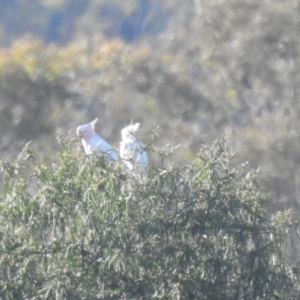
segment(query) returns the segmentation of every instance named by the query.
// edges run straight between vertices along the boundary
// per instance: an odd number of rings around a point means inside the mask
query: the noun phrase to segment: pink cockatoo
[[[140,124],[136,122],[136,124],[128,126],[122,129],[121,133],[122,137],[122,142],[120,142],[120,157],[124,163],[128,170],[132,171],[135,176],[142,182],[145,183],[147,178],[148,166],[148,159],[146,151],[144,149],[144,144],[137,140],[136,134],[139,129]]]
[[[105,153],[111,158],[115,160],[119,159],[117,152],[113,150],[109,143],[107,142],[102,138],[98,135],[96,134],[95,129],[95,125],[98,119],[97,117],[95,120],[89,123],[82,125],[77,128],[77,136],[81,139],[84,150],[87,155],[91,154],[94,152],[100,151]]]

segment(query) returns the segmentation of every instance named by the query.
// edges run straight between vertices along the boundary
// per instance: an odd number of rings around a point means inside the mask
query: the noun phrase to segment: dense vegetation
[[[155,126],[160,125],[161,130],[159,146],[182,144],[178,160],[184,161],[194,156],[203,142],[210,144],[213,140],[226,136],[230,145],[239,152],[239,162],[249,161],[254,168],[260,168],[259,178],[263,188],[274,194],[276,200],[285,200],[297,210],[300,195],[298,122],[299,118],[299,55],[300,51],[299,34],[299,4],[297,0],[281,1],[266,0],[192,1],[188,5],[181,1],[144,1],[110,1],[110,7],[105,0],[93,1],[65,0],[7,1],[1,0],[0,5],[0,43],[3,47],[0,54],[0,120],[2,131],[0,139],[0,152],[3,157],[16,157],[22,147],[30,140],[38,140],[36,151],[50,155],[58,150],[54,137],[57,130],[72,131],[81,123],[100,116],[98,131],[113,144],[117,145],[120,139],[120,129],[132,120],[142,122],[142,136],[146,138]],[[134,41],[128,42],[122,35],[124,26],[130,19],[139,29],[134,29],[137,35]],[[153,21],[161,27],[152,29]],[[284,205],[276,205],[278,210]]]
[[[26,147],[16,161],[12,163],[1,161],[1,168],[5,175],[4,196],[0,208],[1,213],[0,222],[1,235],[0,256],[0,299],[201,299],[297,299],[299,284],[296,265],[293,270],[282,254],[281,247],[290,226],[290,215],[280,213],[270,221],[265,213],[268,202],[258,189],[253,172],[245,173],[244,166],[231,168],[232,154],[227,150],[225,142],[217,142],[210,148],[204,147],[193,162],[181,167],[172,164],[171,153],[152,153],[152,158],[167,165],[151,169],[147,185],[142,185],[129,175],[124,175],[119,165],[108,161],[103,156],[75,157],[71,155],[69,149],[77,146],[62,139],[63,147],[59,154],[59,162],[48,167],[41,163],[36,154]]]
[[[1,189],[1,252],[0,298],[67,297],[74,299],[105,297],[109,299],[154,297],[186,299],[255,299],[292,299],[297,289],[299,245],[289,224],[298,217],[300,189],[298,120],[300,116],[299,88],[300,38],[299,0],[227,0],[193,0],[188,3],[177,0],[109,0],[38,0],[32,1],[0,0],[0,150],[4,185]],[[139,186],[130,178],[124,178],[121,169],[95,157],[88,158],[78,157],[78,146],[62,150],[54,137],[60,132],[74,136],[76,126],[99,117],[97,131],[115,147],[119,145],[121,129],[132,120],[142,124],[140,138],[147,144],[153,129],[159,126],[159,137],[154,143],[156,150],[178,146],[172,168],[160,164],[166,159],[153,154],[151,175],[147,186]],[[268,192],[271,203],[266,201],[254,184],[252,174],[244,174],[242,168],[232,169],[247,160],[252,169],[260,169],[257,175],[261,190]],[[223,143],[199,152],[205,145],[223,137],[227,138],[228,145],[238,153],[231,167]],[[288,231],[292,232],[293,242],[284,247],[282,243]],[[292,257],[294,274],[284,259],[283,252]],[[18,158],[20,151],[31,139],[30,147],[37,155],[27,150]],[[289,213],[276,213],[292,207]]]

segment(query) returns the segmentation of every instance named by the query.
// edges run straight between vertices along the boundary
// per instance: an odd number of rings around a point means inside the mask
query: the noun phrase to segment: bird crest
[[[139,129],[140,125],[140,123],[135,123],[137,124],[132,124],[122,129],[122,137],[125,138],[131,137],[135,137],[135,135]]]
[[[95,129],[95,125],[98,120],[98,118],[96,118],[96,119],[92,121],[89,123],[87,124],[90,124],[93,129]]]

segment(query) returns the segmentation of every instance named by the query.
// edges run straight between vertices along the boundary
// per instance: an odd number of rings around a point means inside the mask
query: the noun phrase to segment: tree
[[[233,156],[228,150],[224,142],[217,142],[211,147],[205,147],[199,152],[196,160],[182,167],[169,163],[150,170],[149,179],[145,185],[139,183],[135,178],[123,173],[120,165],[107,161],[103,156],[73,157],[68,150],[75,144],[61,139],[62,148],[59,154],[60,162],[48,167],[40,163],[36,154],[26,147],[17,161],[10,163],[2,161],[1,168],[5,173],[0,220],[1,235],[0,256],[0,298],[6,299],[222,299],[297,299],[298,289],[297,274],[285,260],[281,248],[289,227],[289,213],[281,213],[270,221],[265,213],[268,202],[258,189],[253,172],[246,173],[243,166],[236,168],[230,167]],[[152,160],[166,161],[171,153],[153,153]]]

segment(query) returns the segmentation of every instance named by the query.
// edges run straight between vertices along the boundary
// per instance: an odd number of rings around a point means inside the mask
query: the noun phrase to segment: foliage
[[[177,0],[153,1],[81,0],[38,0],[34,1],[0,0],[0,45],[8,48],[0,48],[0,122],[1,126],[0,151],[2,157],[14,159],[28,140],[39,140],[32,144],[43,162],[50,153],[56,153],[59,147],[54,138],[56,131],[74,132],[77,126],[98,116],[99,120],[97,131],[113,145],[118,145],[120,138],[120,130],[132,120],[142,124],[141,139],[145,140],[154,126],[160,125],[161,131],[156,147],[181,144],[175,161],[183,165],[197,153],[203,142],[209,144],[214,140],[226,136],[229,144],[238,151],[237,164],[247,160],[254,169],[261,168],[258,176],[263,190],[272,193],[274,200],[271,212],[293,207],[294,219],[298,216],[300,194],[299,145],[298,122],[300,116],[299,101],[299,66],[300,61],[299,14],[300,4],[298,0],[230,0],[226,1],[194,0],[187,3]],[[137,38],[129,43],[124,40],[124,21],[135,20]],[[146,27],[154,20],[158,27],[155,34],[141,34]],[[121,38],[112,40],[107,35],[108,30],[112,35]],[[143,13],[142,3],[152,10]]]
[[[147,184],[141,185],[130,175],[124,174],[120,166],[100,155],[74,157],[69,153],[74,143],[61,139],[62,148],[59,154],[59,162],[50,166],[43,165],[35,154],[26,146],[16,162],[1,161],[1,168],[4,173],[4,193],[0,208],[0,232],[1,236],[0,255],[0,299],[203,299],[296,299],[297,289],[297,276],[286,262],[281,252],[281,244],[285,238],[290,220],[290,214],[280,214],[272,221],[267,219],[265,212],[268,202],[258,189],[253,172],[245,173],[244,166],[231,168],[233,156],[228,150],[224,142],[217,142],[211,147],[203,147],[194,162],[181,167],[171,164],[151,169]],[[169,153],[151,153],[153,160],[166,161]]]
[[[134,48],[128,47],[121,41],[107,42],[100,36],[93,40],[91,51],[89,43],[81,42],[72,44],[63,48],[47,45],[36,39],[27,38],[19,41],[10,49],[2,50],[2,55],[0,59],[0,113],[3,126],[7,135],[1,144],[6,145],[5,149],[12,145],[17,146],[14,155],[22,145],[29,140],[42,136],[47,137],[49,141],[46,146],[53,150],[53,138],[55,131],[60,130],[68,131],[77,127],[85,111],[88,120],[98,117],[102,136],[109,138],[115,137],[111,142],[116,144],[119,140],[121,129],[133,118],[137,121],[143,121],[143,128],[149,132],[153,127],[153,123],[165,118],[167,110],[170,118],[179,118],[182,113],[188,117],[190,113],[195,113],[200,105],[208,109],[212,109],[211,104],[186,82],[178,79],[169,68],[170,62],[175,68],[177,65],[176,58],[172,56],[157,58],[153,58],[149,47],[145,46]],[[188,131],[187,124],[175,124],[176,135],[174,138],[174,121],[161,123],[166,133],[162,138],[162,144],[168,135],[168,143],[173,143],[173,139],[184,143],[191,138],[184,136]],[[159,74],[160,80],[157,86],[155,74]],[[184,97],[188,101],[184,104],[181,99]],[[171,85],[175,90],[165,88]],[[9,118],[14,121],[12,127]],[[111,119],[115,122],[106,122]]]

